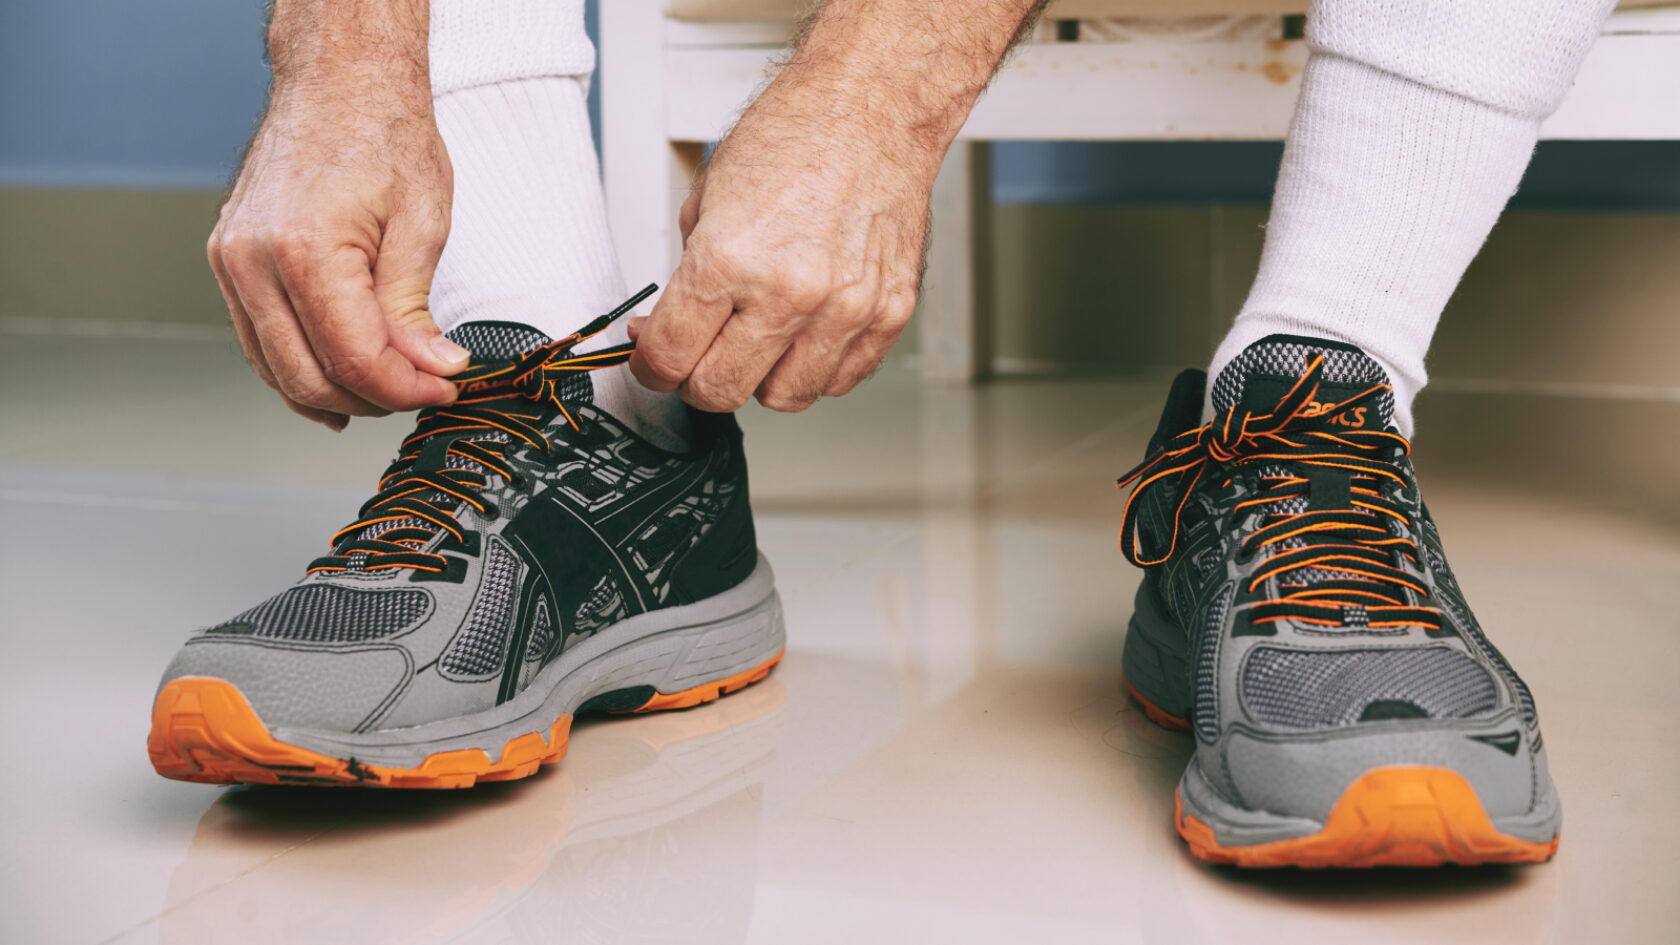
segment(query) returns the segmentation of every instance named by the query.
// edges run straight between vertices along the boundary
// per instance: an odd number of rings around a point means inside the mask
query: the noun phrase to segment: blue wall
[[[261,108],[269,75],[262,61],[261,0],[0,0],[0,186],[220,188]],[[1272,143],[1017,143],[999,144],[994,161],[994,195],[1001,203],[1263,203],[1268,199],[1282,145]],[[1680,142],[1550,142],[1542,145],[1516,203],[1534,207],[1595,208],[1680,208]],[[591,0],[588,19],[593,34],[595,3]]]
[[[267,70],[262,61],[261,0],[0,0],[0,186],[137,187],[220,187],[266,96]]]

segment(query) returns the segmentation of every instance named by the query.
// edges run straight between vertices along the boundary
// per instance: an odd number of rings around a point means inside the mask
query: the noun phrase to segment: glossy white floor
[[[1482,620],[1536,689],[1568,815],[1562,853],[1547,867],[1420,872],[1238,874],[1190,859],[1169,826],[1171,792],[1190,745],[1150,724],[1119,692],[1118,658],[1136,576],[1113,548],[1121,500],[1110,481],[1137,458],[1164,392],[1159,380],[1001,383],[974,392],[930,391],[895,375],[797,418],[747,412],[762,546],[777,567],[793,640],[786,661],[768,682],[695,711],[578,725],[567,759],[534,779],[453,794],[218,788],[169,782],[152,774],[142,750],[155,678],[186,631],[238,611],[285,585],[362,500],[405,422],[359,423],[337,438],[290,418],[247,373],[227,341],[36,336],[0,334],[0,634],[9,680],[1,692],[0,941],[11,943],[762,942],[1672,942],[1680,925],[1680,819],[1673,814],[1680,774],[1680,511],[1671,485],[1676,467],[1624,482],[1605,470],[1673,460],[1632,438],[1583,485],[1549,461],[1534,483],[1509,479],[1510,453],[1419,444],[1424,484]],[[1537,443],[1554,408],[1481,402],[1463,412],[1444,399],[1422,415],[1461,432],[1458,414],[1497,415]],[[1640,407],[1671,437],[1679,406]]]

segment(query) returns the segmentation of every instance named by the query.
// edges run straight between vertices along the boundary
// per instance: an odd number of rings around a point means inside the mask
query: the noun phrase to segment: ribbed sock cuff
[[[436,116],[453,163],[455,186],[450,236],[434,278],[430,307],[440,328],[447,330],[466,321],[492,320],[529,325],[554,338],[564,337],[622,302],[627,293],[609,232],[581,79],[547,77],[475,86],[437,97]],[[623,366],[592,372],[596,403],[657,444],[673,450],[686,447],[689,413],[676,395],[654,393],[640,386]],[[609,330],[579,347],[583,352],[626,341],[623,318]]]
[[[622,301],[624,286],[609,233],[582,83],[577,79],[541,78],[469,88],[436,99],[437,119],[454,167],[455,189],[450,236],[435,276],[431,305],[441,328],[475,320],[505,320],[529,324],[559,338]]]
[[[594,71],[595,53],[584,28],[584,0],[432,0],[430,8],[429,54],[433,95],[438,95],[513,80],[546,77],[587,77]]]
[[[1539,122],[1357,62],[1320,52],[1310,59],[1278,182],[1259,273],[1232,331],[1221,345],[1210,370],[1217,372],[1248,343],[1275,332],[1331,338],[1355,344],[1386,366],[1396,389],[1397,422],[1410,433],[1412,399],[1426,382],[1425,355],[1442,310],[1520,180],[1536,141]]]

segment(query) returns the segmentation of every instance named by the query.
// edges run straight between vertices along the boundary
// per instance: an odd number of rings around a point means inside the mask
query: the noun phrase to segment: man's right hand
[[[469,354],[440,334],[427,307],[432,275],[448,234],[453,181],[448,155],[433,118],[425,54],[427,20],[423,1],[370,5],[385,12],[343,34],[338,20],[368,4],[307,1],[278,5],[271,41],[276,91],[206,249],[247,360],[293,411],[338,430],[354,415],[376,415],[451,402],[456,388],[444,378],[466,367]]]

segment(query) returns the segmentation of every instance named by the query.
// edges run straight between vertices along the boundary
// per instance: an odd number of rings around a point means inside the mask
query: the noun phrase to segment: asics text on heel
[[[294,587],[189,640],[168,667],[155,700],[148,752],[159,774],[187,781],[453,787],[526,776],[563,755],[570,721],[584,711],[635,712],[697,705],[765,677],[785,646],[782,613],[769,565],[757,551],[740,431],[731,415],[694,414],[691,449],[677,454],[652,445],[591,403],[591,370],[625,363],[631,344],[580,354],[573,349],[645,298],[646,292],[559,342],[521,325],[478,322],[449,333],[476,355],[453,405],[423,411],[375,494]]]
[[[1479,627],[1444,556],[1441,536],[1420,496],[1407,441],[1392,426],[1392,392],[1382,367],[1354,346],[1319,339],[1274,334],[1248,347],[1213,383],[1214,420],[1201,424],[1205,375],[1187,370],[1177,378],[1145,461],[1120,481],[1132,487],[1120,540],[1127,558],[1145,569],[1122,655],[1126,684],[1154,720],[1193,732],[1197,749],[1177,789],[1176,827],[1197,857],[1242,866],[1347,867],[1542,862],[1556,850],[1562,815],[1529,691]]]

